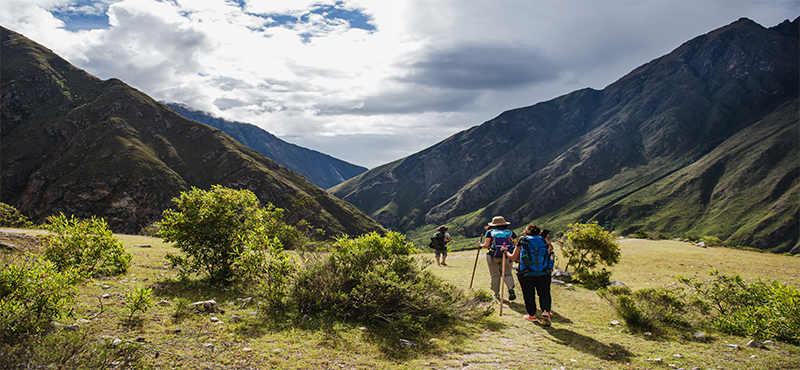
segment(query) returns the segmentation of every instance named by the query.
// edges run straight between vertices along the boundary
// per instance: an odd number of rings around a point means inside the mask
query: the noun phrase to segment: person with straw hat
[[[491,276],[491,289],[494,293],[494,297],[500,299],[501,280],[504,281],[508,289],[509,295],[508,299],[511,301],[517,299],[514,291],[515,281],[511,272],[513,267],[510,259],[504,258],[504,252],[513,250],[517,236],[513,231],[506,229],[509,224],[502,216],[495,216],[492,220],[492,222],[487,224],[484,241],[478,243],[480,248],[488,248],[489,250],[486,256],[487,265]]]

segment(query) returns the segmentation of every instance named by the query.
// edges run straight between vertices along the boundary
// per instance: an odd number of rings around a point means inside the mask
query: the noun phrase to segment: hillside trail
[[[604,317],[604,305],[595,294],[577,294],[571,285],[551,285],[551,291],[553,299],[552,324],[548,328],[522,318],[526,313],[522,291],[515,285],[516,300],[508,301],[506,291],[502,316],[499,315],[500,301],[493,302],[494,311],[480,334],[464,345],[459,352],[444,354],[439,361],[428,364],[434,368],[451,369],[468,367],[472,369],[529,369],[590,368],[601,362],[625,362],[629,351],[597,333],[614,334],[613,330],[598,330],[592,327],[591,317]],[[447,266],[429,266],[433,272],[463,289],[468,290],[476,253],[473,249],[449,253]],[[473,286],[473,290],[483,289],[489,292],[490,276],[482,253],[478,258]]]

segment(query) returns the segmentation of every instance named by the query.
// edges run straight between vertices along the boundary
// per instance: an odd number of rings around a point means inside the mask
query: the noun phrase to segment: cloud
[[[481,43],[475,42],[464,42],[443,48],[431,47],[419,51],[407,57],[410,61],[399,63],[398,67],[406,71],[405,75],[397,78],[398,81],[449,89],[466,90],[501,90],[514,89],[557,79],[561,71],[559,64],[547,57],[534,46],[518,43],[514,44],[490,41]]]
[[[362,0],[3,0],[0,23],[46,46],[74,64],[101,78],[118,78],[158,100],[183,103],[230,120],[253,123],[286,140],[365,166],[389,162],[424,148],[452,134],[492,118],[506,110],[527,106],[587,87],[601,89],[636,68],[677,48],[680,44],[745,16],[769,27],[800,14],[800,3],[793,1],[626,1]]]

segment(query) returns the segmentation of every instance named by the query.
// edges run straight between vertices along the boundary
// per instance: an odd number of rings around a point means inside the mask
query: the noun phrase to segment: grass
[[[364,328],[315,316],[291,321],[278,314],[259,311],[256,302],[247,302],[235,291],[179,283],[163,256],[177,251],[159,239],[140,236],[118,235],[133,258],[130,272],[118,278],[96,279],[82,287],[74,318],[61,318],[61,325],[73,324],[83,317],[92,321],[81,323],[81,332],[93,341],[111,341],[115,338],[141,347],[142,362],[156,368],[215,369],[404,369],[413,368],[448,369],[663,369],[672,364],[680,368],[764,369],[800,368],[800,347],[779,343],[764,350],[747,347],[748,338],[736,337],[704,330],[710,339],[704,342],[691,341],[691,332],[683,336],[651,337],[630,333],[622,327],[609,324],[615,319],[609,306],[595,292],[578,287],[553,287],[553,326],[544,327],[522,320],[525,311],[521,295],[515,302],[506,302],[502,318],[498,312],[478,322],[464,322],[435,338],[407,338],[419,345],[407,346],[387,341],[379,328]],[[725,274],[738,274],[749,280],[761,277],[797,286],[800,272],[800,258],[720,248],[703,249],[688,243],[621,238],[622,259],[613,270],[612,279],[622,281],[632,289],[678,284],[675,275],[706,278],[708,269],[715,268]],[[477,250],[450,252],[446,266],[428,266],[443,279],[468,290]],[[154,288],[153,307],[130,322],[124,300],[125,293],[144,287]],[[214,299],[225,312],[214,314],[191,314],[182,318],[175,318],[176,306],[181,298],[191,302]],[[480,254],[475,274],[473,289],[488,289],[489,275]],[[420,260],[433,261],[433,254],[426,248]],[[728,343],[739,344],[740,350],[726,349]],[[213,323],[213,316],[223,323]]]

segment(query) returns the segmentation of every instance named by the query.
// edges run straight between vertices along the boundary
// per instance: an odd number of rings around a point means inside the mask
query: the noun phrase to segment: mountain
[[[627,234],[640,230],[677,236],[717,236],[730,246],[749,246],[777,252],[797,251],[800,213],[800,123],[798,83],[798,19],[767,29],[746,18],[688,41],[667,55],[639,67],[602,90],[585,89],[527,107],[507,111],[492,120],[456,134],[420,152],[373,169],[328,190],[367,213],[387,227],[405,232],[429,230],[431,225],[448,224],[452,233],[476,238],[493,215],[503,215],[517,228],[533,222],[554,230],[564,230],[569,223],[597,221],[607,229]]]
[[[49,50],[15,32],[2,28],[0,32],[2,63],[0,70],[0,167],[2,171],[0,201],[12,205],[36,222],[43,222],[49,215],[61,212],[79,217],[99,216],[104,218],[115,232],[134,233],[160,219],[163,210],[175,204],[170,200],[193,187],[208,189],[214,184],[253,191],[261,200],[287,210],[287,219],[296,222],[302,218],[331,236],[340,234],[359,235],[366,232],[384,230],[379,224],[351,205],[332,196],[297,173],[285,168],[219,130],[186,118],[117,79],[101,80],[75,67]]]
[[[325,189],[332,187],[346,180],[365,172],[367,168],[351,164],[322,153],[295,145],[284,141],[264,130],[252,124],[229,121],[212,116],[208,113],[192,109],[182,104],[176,103],[167,103],[168,106],[184,117],[203,123],[223,131],[241,143],[246,145],[271,159],[281,165],[299,173],[318,186]]]

